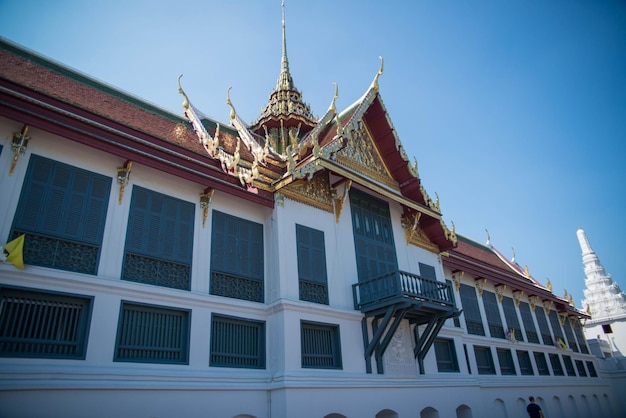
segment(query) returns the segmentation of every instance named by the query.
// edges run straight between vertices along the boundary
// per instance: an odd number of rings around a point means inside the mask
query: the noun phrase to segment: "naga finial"
[[[336,106],[335,104],[338,97],[338,85],[335,81],[331,83],[335,85],[335,93],[330,105],[329,110],[330,111],[331,111],[334,113],[336,113]]]
[[[182,88],[181,85],[180,81],[183,76],[183,74],[180,74],[178,78],[178,91],[182,96],[183,94],[184,100],[182,105],[185,110],[189,109],[190,103],[186,94]]]
[[[380,68],[375,77],[372,83],[372,84],[371,88],[376,91],[380,90],[379,89],[378,81],[379,77],[383,74],[384,64],[384,60],[382,56],[379,56],[380,61],[381,59],[381,64]]]
[[[233,87],[229,87],[227,90],[227,103],[230,107],[231,109],[230,114],[230,118],[231,120],[235,119],[236,115],[236,112],[234,107],[230,99],[230,95],[229,93],[232,88]]]
[[[489,246],[491,245],[490,240],[490,235],[487,229],[485,229],[487,236],[487,240],[486,245]]]

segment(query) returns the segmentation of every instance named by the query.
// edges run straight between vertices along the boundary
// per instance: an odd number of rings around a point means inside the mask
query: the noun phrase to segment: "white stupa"
[[[595,354],[602,358],[611,357],[623,357],[626,352],[626,296],[617,283],[612,280],[611,276],[607,274],[599,259],[593,250],[584,231],[579,228],[576,233],[582,250],[582,260],[586,277],[584,295],[585,299],[582,300],[582,305],[591,315],[591,319],[585,322],[584,331],[589,342],[590,347]]]

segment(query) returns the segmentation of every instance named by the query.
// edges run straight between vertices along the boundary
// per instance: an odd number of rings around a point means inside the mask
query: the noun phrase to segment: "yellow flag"
[[[7,243],[2,247],[9,253],[6,257],[6,261],[10,262],[20,269],[24,269],[23,256],[23,248],[25,235],[23,234],[17,238],[12,241]]]

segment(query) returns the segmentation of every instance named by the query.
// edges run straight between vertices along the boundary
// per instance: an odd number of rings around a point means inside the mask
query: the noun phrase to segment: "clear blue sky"
[[[381,95],[409,158],[417,157],[422,182],[431,196],[439,193],[443,215],[449,227],[453,220],[458,232],[484,243],[489,229],[492,243],[508,257],[515,248],[516,260],[542,283],[550,278],[559,297],[566,288],[580,308],[585,279],[575,230],[582,226],[606,269],[621,286],[626,288],[626,254],[620,245],[626,229],[626,2],[620,1],[428,1],[286,0],[287,44],[291,74],[315,114],[320,116],[327,110],[334,92],[333,81],[339,83],[338,109],[346,108],[366,91],[379,67],[379,54],[385,58],[385,71],[380,80]],[[225,102],[226,90],[232,85],[231,98],[240,116],[249,123],[257,118],[278,78],[281,53],[281,0],[167,1],[0,0],[0,35],[37,52],[178,114],[183,113],[175,79],[183,72],[183,86],[195,106],[213,118],[227,123],[229,110]]]

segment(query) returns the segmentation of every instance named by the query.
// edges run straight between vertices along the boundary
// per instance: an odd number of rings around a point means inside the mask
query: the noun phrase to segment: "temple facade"
[[[534,279],[527,269],[504,257],[490,242],[483,244],[462,235],[444,221],[438,196],[433,199],[422,185],[415,161],[410,161],[383,102],[378,80],[384,75],[383,61],[361,97],[343,111],[336,108],[337,90],[322,117],[314,117],[290,74],[283,18],[282,65],[277,84],[257,121],[247,125],[229,98],[230,121],[220,122],[202,114],[180,78],[181,112],[175,115],[6,41],[0,42],[0,194],[0,238],[8,243],[0,269],[0,415],[14,417],[121,417],[377,417],[524,417],[528,395],[533,395],[549,417],[624,416],[619,380],[601,370],[584,337],[581,324],[591,316]],[[24,266],[15,260],[21,250]]]

